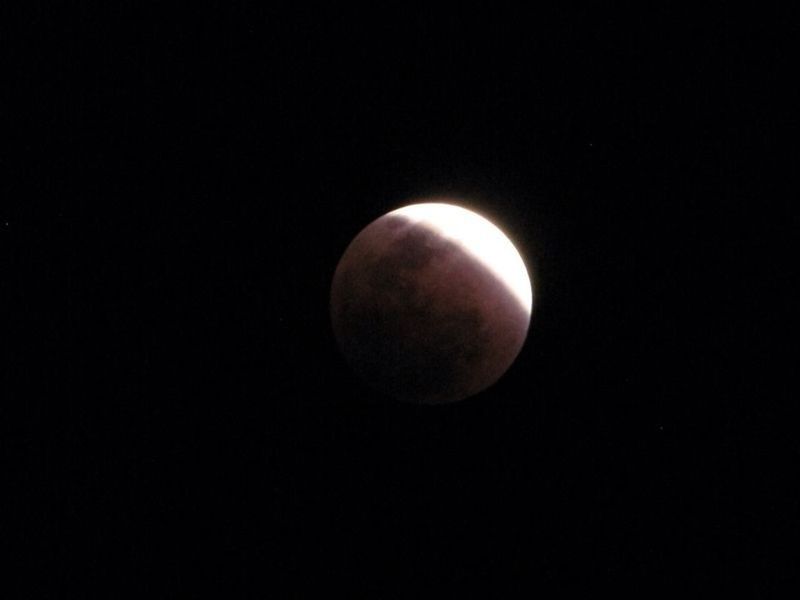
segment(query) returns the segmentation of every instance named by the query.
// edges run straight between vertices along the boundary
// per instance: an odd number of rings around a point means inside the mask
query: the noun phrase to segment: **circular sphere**
[[[333,278],[330,309],[334,334],[347,362],[370,387],[404,401],[433,404],[458,401],[488,388],[504,374],[521,350],[529,326],[533,296],[529,277],[522,259],[508,238],[485,218],[460,206],[438,202],[407,205],[373,221],[355,237],[341,258]]]

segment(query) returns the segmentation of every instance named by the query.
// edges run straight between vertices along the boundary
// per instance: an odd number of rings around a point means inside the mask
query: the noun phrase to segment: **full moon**
[[[436,201],[408,205],[388,213],[369,224],[354,238],[341,257],[333,277],[330,308],[333,331],[346,361],[364,382],[377,391],[407,402],[437,404],[458,401],[489,388],[507,371],[521,350],[527,334],[533,303],[533,291],[526,267],[518,251],[504,233],[484,217],[455,204]]]

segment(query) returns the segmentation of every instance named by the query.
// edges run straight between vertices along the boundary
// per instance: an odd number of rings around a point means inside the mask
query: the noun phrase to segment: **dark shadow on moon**
[[[359,234],[345,253],[334,277],[331,299],[332,320],[336,337],[345,357],[356,372],[372,387],[405,401],[436,403],[458,400],[481,391],[496,381],[514,360],[525,340],[530,316],[505,283],[457,244],[438,235],[434,230],[397,215],[388,215],[371,224]]]

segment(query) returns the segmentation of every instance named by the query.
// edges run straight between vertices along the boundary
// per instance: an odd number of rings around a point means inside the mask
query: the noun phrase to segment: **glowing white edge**
[[[514,295],[530,314],[533,300],[533,292],[528,272],[520,254],[505,234],[489,220],[461,206],[438,202],[413,204],[397,209],[388,214],[400,215],[415,223],[422,223],[444,237],[458,244],[504,282]]]

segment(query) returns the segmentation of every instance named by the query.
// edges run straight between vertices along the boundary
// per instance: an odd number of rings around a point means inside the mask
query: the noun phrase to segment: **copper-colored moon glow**
[[[424,403],[454,402],[478,393],[496,382],[512,364],[524,344],[531,316],[533,293],[525,264],[509,239],[487,219],[462,207],[444,202],[411,204],[384,215],[364,228],[347,248],[335,271],[331,292],[331,318],[336,339],[348,363],[371,387],[402,400]]]

